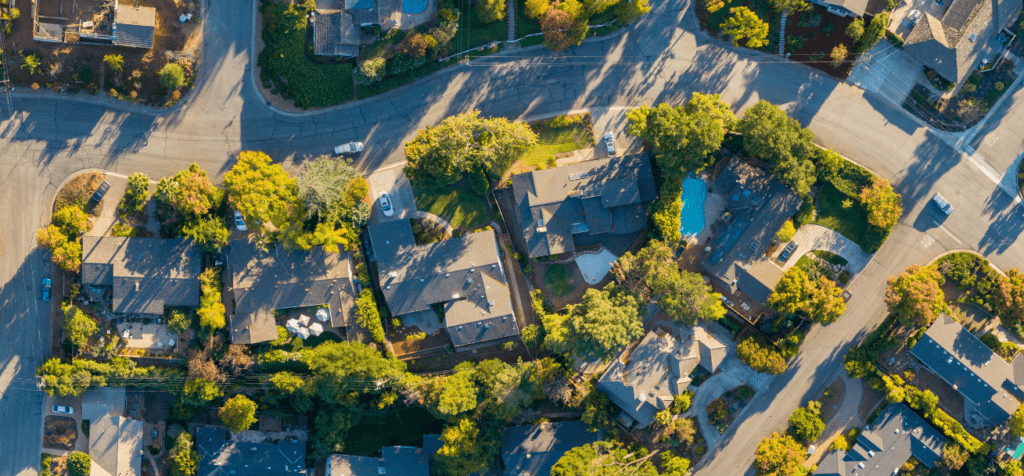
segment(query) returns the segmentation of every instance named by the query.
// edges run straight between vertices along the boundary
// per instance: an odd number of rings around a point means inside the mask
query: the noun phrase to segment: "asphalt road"
[[[815,133],[820,142],[889,179],[904,197],[906,214],[890,239],[852,285],[853,297],[846,315],[828,328],[812,330],[793,367],[753,400],[751,408],[699,465],[697,474],[730,475],[748,471],[757,442],[772,431],[784,429],[789,412],[818,392],[839,373],[846,346],[876,325],[884,315],[883,280],[910,264],[927,262],[948,249],[974,249],[1005,270],[1021,262],[1023,249],[1016,243],[1024,224],[1019,208],[997,183],[1023,148],[1019,84],[975,134],[936,134],[903,111],[859,89],[778,57],[735,51],[700,34],[689,0],[655,1],[654,11],[619,35],[555,53],[536,48],[488,57],[446,70],[382,96],[299,117],[273,112],[254,89],[251,78],[252,0],[209,1],[201,78],[185,106],[169,111],[153,111],[99,97],[67,98],[26,92],[0,98],[0,162],[3,172],[0,249],[0,424],[0,476],[37,474],[41,436],[42,398],[32,385],[32,376],[49,349],[48,313],[37,298],[39,280],[48,273],[34,246],[34,231],[49,220],[49,207],[59,184],[78,170],[97,168],[127,174],[141,170],[153,177],[169,175],[195,161],[220,178],[239,150],[262,149],[291,168],[305,158],[326,153],[336,144],[361,139],[367,147],[356,164],[367,172],[403,161],[402,145],[417,129],[474,107],[484,114],[523,118],[587,108],[682,102],[694,91],[720,93],[739,113],[762,98],[781,105]],[[951,217],[940,219],[926,201],[937,190],[957,208]],[[962,138],[979,154],[969,158],[950,145]]]

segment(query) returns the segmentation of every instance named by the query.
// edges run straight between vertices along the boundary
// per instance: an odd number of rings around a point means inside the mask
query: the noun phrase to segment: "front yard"
[[[736,418],[738,414],[755,394],[754,390],[748,386],[744,385],[728,391],[720,397],[710,403],[707,407],[708,422],[723,434],[733,422]]]
[[[968,77],[965,83],[955,95],[949,98],[939,97],[928,88],[922,85],[916,85],[903,103],[903,108],[937,128],[947,131],[962,131],[976,124],[983,118],[1015,80],[1016,76],[1013,72],[1016,64],[1007,60],[1003,60],[994,67],[984,71],[981,67]],[[926,76],[935,89],[950,90],[955,86],[926,68]]]
[[[466,230],[470,230],[482,227],[490,222],[490,212],[485,199],[472,191],[467,187],[454,186],[449,188],[439,189],[432,189],[421,187],[414,189],[418,209],[432,213],[446,220],[453,228]]]

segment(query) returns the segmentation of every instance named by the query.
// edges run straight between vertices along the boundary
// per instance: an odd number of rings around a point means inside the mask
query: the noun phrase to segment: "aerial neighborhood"
[[[0,258],[0,476],[1024,476],[1024,213],[1024,112],[1020,112],[1024,22],[1021,0],[261,0],[249,2],[182,0],[10,0],[0,5],[0,159],[3,163]]]

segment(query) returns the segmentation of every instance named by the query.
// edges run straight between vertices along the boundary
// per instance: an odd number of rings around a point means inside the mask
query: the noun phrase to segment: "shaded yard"
[[[404,407],[390,412],[382,417],[368,417],[350,429],[344,444],[345,454],[364,456],[380,456],[382,447],[395,446],[406,446],[421,447],[423,434],[439,434],[444,422],[435,418],[423,407]]]
[[[813,223],[832,229],[860,245],[862,249],[868,250],[872,249],[869,245],[875,234],[871,226],[867,221],[868,212],[860,203],[858,198],[847,196],[830,183],[826,183],[820,190],[817,197],[817,218]]]
[[[556,263],[547,267],[544,276],[544,282],[547,289],[550,293],[558,297],[562,297],[571,293],[575,290],[575,286],[569,282],[571,275],[565,264]]]

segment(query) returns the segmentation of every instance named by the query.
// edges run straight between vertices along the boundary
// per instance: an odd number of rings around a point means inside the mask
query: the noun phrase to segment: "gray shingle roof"
[[[165,239],[105,237],[87,237],[83,238],[82,280],[85,285],[113,286],[113,311],[120,313],[162,314],[165,306],[198,306],[200,293],[199,277],[201,270],[200,252],[190,238]]]
[[[89,454],[91,459],[111,476],[141,476],[141,455],[143,435],[143,422],[120,416],[104,416],[90,421]]]
[[[274,317],[272,313],[256,313],[254,314],[231,315],[230,322],[231,342],[235,344],[253,344],[275,340],[277,337],[277,329]]]
[[[611,400],[644,427],[651,423],[656,412],[669,406],[676,395],[681,394],[690,383],[689,375],[698,364],[712,373],[727,355],[726,346],[697,326],[692,339],[682,342],[668,334],[660,334],[650,331],[630,354],[624,351],[615,359],[598,381],[598,388],[606,393]]]
[[[589,161],[548,169],[518,174],[512,177],[516,208],[515,223],[510,225],[523,235],[529,257],[537,257],[575,251],[573,232],[595,234],[609,233],[624,234],[641,230],[646,224],[646,215],[641,203],[653,201],[657,192],[647,154],[634,154],[625,156]]]
[[[118,4],[114,24],[113,45],[142,48],[152,48],[156,21],[156,9],[151,7],[138,7],[125,4]]]
[[[340,455],[334,455],[330,455],[327,462],[331,476],[380,476],[380,470],[383,466],[382,459],[364,456]]]
[[[905,405],[901,403],[888,405],[876,420],[873,426],[864,430],[854,446],[849,452],[838,450],[826,456],[813,474],[820,476],[846,476],[855,473],[860,476],[892,476],[912,455],[931,469],[940,458],[946,438]]]
[[[305,443],[288,440],[282,440],[277,444],[240,442],[228,439],[228,432],[225,428],[202,426],[196,430],[196,448],[200,457],[198,476],[291,476],[312,474],[305,468]]]
[[[1015,382],[1014,368],[993,352],[975,336],[946,314],[941,314],[910,352],[947,382],[980,407],[980,413],[993,424],[1001,424],[1011,416],[1020,404],[1013,395],[1021,393]]]
[[[405,476],[430,476],[429,461],[432,454],[427,454],[420,448],[400,446],[388,447],[382,449],[382,458],[387,474],[395,474]]]
[[[279,245],[265,252],[249,240],[232,241],[227,260],[235,299],[234,315],[252,314],[272,317],[272,310],[327,304],[330,309],[331,327],[345,327],[355,325],[354,317],[355,289],[351,279],[350,255],[346,252],[331,253],[318,246],[306,251],[286,251]]]
[[[429,466],[430,460],[442,446],[439,435],[428,434],[423,436],[423,448],[400,446],[382,448],[382,457],[378,458],[362,456],[342,455],[335,454],[328,457],[327,465],[331,476],[377,476],[381,474],[407,476],[430,476]]]
[[[319,10],[315,13],[313,22],[314,42],[314,54],[319,55],[338,56],[349,57],[358,55],[362,37],[361,28],[355,23],[351,13],[343,11],[329,11]]]
[[[395,316],[428,309],[432,304],[445,303],[445,324],[453,343],[456,347],[519,335],[516,324],[506,278],[498,252],[495,234],[491,229],[431,244],[416,245],[409,222],[404,219],[370,225],[368,229],[377,263],[379,284],[390,311]]]
[[[753,266],[753,260],[762,256],[782,224],[797,212],[802,203],[802,199],[768,174],[738,158],[733,158],[715,180],[714,187],[718,193],[728,190],[724,195],[727,210],[733,215],[732,221],[720,232],[709,245],[712,249],[700,263],[701,267],[718,280],[720,284],[734,292],[738,289],[759,302],[765,302],[781,275],[766,267]]]
[[[565,422],[511,427],[505,429],[502,453],[502,458],[506,468],[505,476],[533,475],[537,476],[550,474],[551,467],[568,451],[576,447],[599,441],[602,437],[601,432],[589,432],[586,424],[580,421]]]
[[[826,5],[826,6],[831,5],[847,10],[857,16],[862,16],[866,13],[869,2],[869,0],[819,0],[819,3]]]
[[[1020,13],[1022,0],[953,0],[940,20],[926,13],[906,38],[904,50],[948,80],[959,83],[972,72],[983,57],[992,56],[1002,49],[996,38],[1001,30],[1010,24]]]

